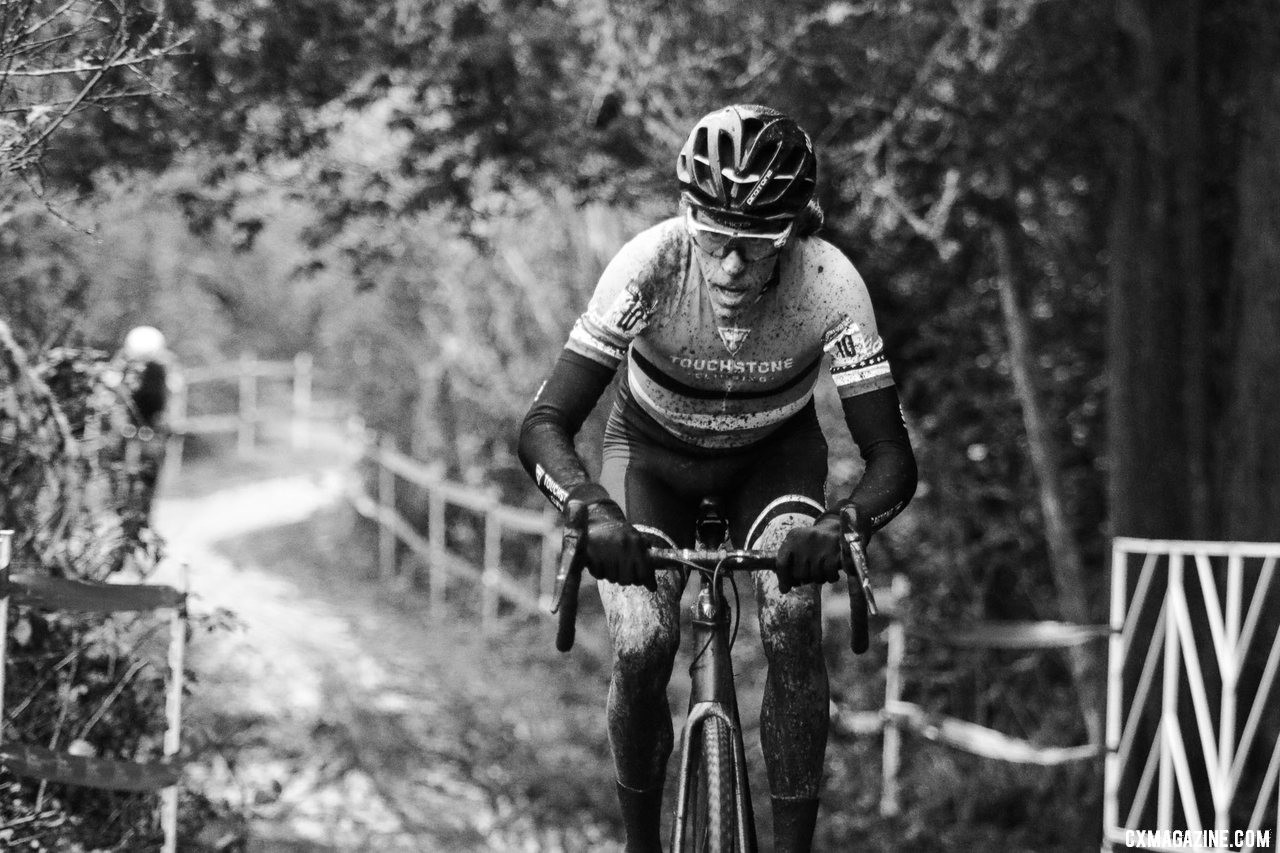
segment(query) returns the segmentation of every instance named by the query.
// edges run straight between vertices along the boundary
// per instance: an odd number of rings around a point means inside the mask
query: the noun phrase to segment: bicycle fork
[[[755,853],[757,847],[741,726],[739,719],[729,645],[730,609],[720,589],[704,579],[694,610],[692,622],[696,653],[690,666],[691,684],[690,704],[682,739],[677,806],[673,829],[672,852],[679,853],[686,843],[685,831],[692,802],[696,794],[692,783],[695,777],[694,769],[705,724],[714,719],[722,723],[729,733],[737,835],[736,849],[745,853]]]

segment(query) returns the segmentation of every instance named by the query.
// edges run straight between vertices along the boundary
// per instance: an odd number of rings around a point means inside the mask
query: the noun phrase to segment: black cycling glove
[[[587,507],[587,520],[585,546],[587,568],[595,578],[625,585],[640,585],[651,591],[656,591],[656,582],[653,565],[648,555],[648,544],[641,533],[628,523],[619,505],[609,497],[606,490],[597,483],[583,483],[570,490],[569,500],[582,501]]]
[[[794,587],[809,583],[837,582],[843,562],[842,553],[844,545],[840,514],[843,507],[843,503],[818,517],[811,526],[798,527],[789,532],[779,549],[776,562],[779,591],[785,594]],[[854,507],[855,529],[864,547],[869,539],[871,526],[863,514]]]

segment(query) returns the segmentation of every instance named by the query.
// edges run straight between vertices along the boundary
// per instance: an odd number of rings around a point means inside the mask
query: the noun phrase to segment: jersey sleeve
[[[849,318],[830,334],[829,340],[824,348],[832,357],[831,372],[841,398],[848,398],[879,389],[892,386],[894,382],[881,337],[877,333],[874,323],[865,324]]]
[[[841,398],[846,399],[879,389],[892,386],[894,382],[884,348],[884,342],[878,333],[874,314],[865,284],[853,264],[833,247],[827,246],[827,256],[824,260],[825,273],[830,277],[827,283],[833,295],[831,302],[833,318],[824,337],[823,349],[831,358],[831,373]]]
[[[575,322],[566,345],[567,349],[610,368],[616,368],[623,358],[630,343],[647,325],[652,315],[651,295],[647,293],[646,281],[663,235],[657,227],[641,233],[626,244],[610,262],[601,276],[586,310]]]

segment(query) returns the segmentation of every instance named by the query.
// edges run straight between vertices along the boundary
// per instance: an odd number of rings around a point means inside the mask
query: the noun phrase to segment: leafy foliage
[[[174,32],[139,11],[129,33],[189,47],[162,75],[170,98],[129,99],[130,108],[67,117],[67,142],[86,153],[82,165],[47,148],[49,176],[99,190],[90,202],[62,206],[59,215],[95,239],[69,238],[65,223],[41,206],[0,205],[0,277],[18,342],[41,352],[62,341],[108,348],[140,317],[166,328],[186,361],[220,361],[247,346],[272,357],[312,349],[322,374],[351,398],[368,423],[461,479],[500,483],[509,500],[540,501],[511,461],[515,427],[604,263],[629,235],[674,210],[670,164],[689,124],[727,101],[767,102],[795,114],[818,144],[828,237],[852,257],[868,282],[894,366],[924,477],[915,501],[875,542],[877,563],[911,577],[913,613],[930,619],[1058,617],[1062,584],[1049,569],[1038,491],[1000,303],[993,234],[1013,235],[1012,275],[1033,335],[1032,380],[1061,461],[1062,501],[1087,568],[1086,611],[1101,615],[1107,529],[1104,360],[1110,213],[1121,140],[1135,123],[1154,145],[1161,139],[1144,92],[1124,92],[1122,74],[1139,52],[1112,39],[1114,11],[1105,5],[993,0],[801,0],[789,4],[504,0],[363,4],[350,0],[187,0],[169,5]],[[991,662],[920,648],[911,654],[932,685],[918,697],[932,707],[1023,734],[1072,742],[1084,735],[1068,702],[1072,673],[1050,661],[1002,660],[999,684],[983,679]],[[1219,278],[1229,269],[1235,225],[1234,184],[1248,103],[1240,94],[1244,73],[1224,59],[1249,45],[1247,4],[1231,2],[1204,14],[1205,145],[1215,153],[1205,192],[1204,240]],[[831,489],[846,489],[860,471],[833,397],[819,399],[832,448]],[[931,794],[924,774],[913,822],[981,822],[982,805]],[[1204,297],[1214,323],[1231,312],[1225,287]],[[921,757],[933,774],[965,776],[962,762]],[[1220,330],[1204,351],[1216,361],[1235,351]],[[98,165],[162,169],[151,182]],[[1051,798],[1042,784],[1017,777],[1009,789]],[[0,76],[0,94],[31,96],[10,77]],[[1049,850],[1051,841],[1029,835],[1018,843]],[[40,445],[57,445],[51,421]]]
[[[29,355],[17,343],[6,322],[0,321],[0,526],[15,531],[13,570],[100,581],[128,566],[145,577],[161,558],[161,543],[147,523],[147,508],[132,500],[113,425],[123,414],[110,363],[102,352],[61,347]],[[147,617],[100,618],[24,609],[10,614],[6,666],[5,739],[100,757],[143,760],[160,756],[164,732],[165,625]],[[120,794],[22,779],[0,769],[0,788],[7,794],[0,809],[0,837],[7,849],[60,850],[79,843],[81,849],[139,849],[157,846],[160,835],[154,795]]]

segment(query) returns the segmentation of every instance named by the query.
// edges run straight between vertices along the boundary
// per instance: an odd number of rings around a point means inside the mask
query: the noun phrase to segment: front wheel
[[[693,790],[696,801],[687,816],[688,823],[684,835],[693,845],[686,849],[702,853],[740,853],[737,843],[733,745],[729,728],[722,719],[710,717],[700,726],[697,762],[694,769],[695,777]]]

